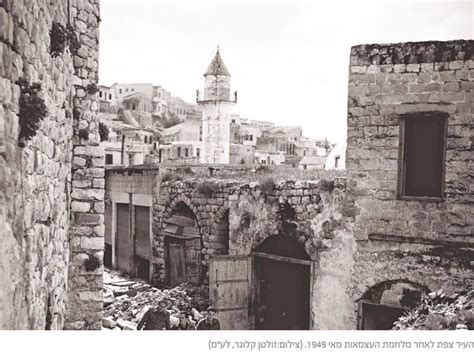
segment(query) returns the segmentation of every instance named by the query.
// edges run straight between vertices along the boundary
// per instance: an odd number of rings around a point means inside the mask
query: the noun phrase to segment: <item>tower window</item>
[[[110,165],[113,164],[113,155],[111,154],[105,154],[105,163],[106,165]]]
[[[424,112],[420,113],[406,114],[400,116],[400,149],[399,188],[398,193],[400,198],[407,197],[416,197],[443,198],[444,190],[445,153],[446,147],[447,125],[447,114],[440,112]]]

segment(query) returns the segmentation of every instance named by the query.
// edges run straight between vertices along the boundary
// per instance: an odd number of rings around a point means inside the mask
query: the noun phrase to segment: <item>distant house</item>
[[[299,168],[302,169],[324,169],[326,163],[327,157],[328,156],[306,156],[301,159],[301,160],[299,164]]]
[[[345,142],[336,144],[329,154],[326,162],[325,169],[329,170],[332,169],[339,169],[337,170],[345,169],[346,151],[346,143]]]

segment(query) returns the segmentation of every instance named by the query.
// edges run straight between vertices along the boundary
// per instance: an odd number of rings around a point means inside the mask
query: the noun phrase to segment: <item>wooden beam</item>
[[[264,253],[256,252],[254,252],[251,254],[257,257],[265,258],[277,261],[291,263],[309,266],[312,264],[312,261],[293,258],[268,254]]]

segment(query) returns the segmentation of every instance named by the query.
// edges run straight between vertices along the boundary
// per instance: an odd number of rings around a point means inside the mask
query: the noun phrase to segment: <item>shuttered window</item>
[[[426,112],[422,113],[408,114],[400,116],[400,142],[399,195],[402,198],[406,197],[427,198],[443,198],[444,186],[444,173],[446,142],[447,114],[440,112]]]

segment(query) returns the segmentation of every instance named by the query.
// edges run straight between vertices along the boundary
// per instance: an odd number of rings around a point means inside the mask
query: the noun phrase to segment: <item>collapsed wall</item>
[[[74,181],[79,179],[72,175],[73,144],[89,145],[89,141],[80,143],[88,129],[89,136],[97,135],[97,122],[85,125],[77,115],[77,107],[84,102],[92,111],[95,93],[85,88],[97,82],[98,27],[99,19],[98,1],[71,0],[51,3],[43,0],[31,2],[4,0],[0,2],[0,118],[0,197],[3,207],[0,215],[1,233],[0,279],[1,285],[0,329],[62,329],[67,321],[66,306],[75,296],[70,291],[81,292],[89,283],[75,287],[73,283],[81,281],[80,277],[68,282],[68,269],[71,247],[75,255],[75,239],[70,240],[71,226],[70,216],[71,192],[75,188]],[[38,123],[31,119],[39,113],[44,113],[44,119]],[[90,312],[85,305],[80,318],[88,318]],[[82,296],[73,307],[90,299]],[[84,35],[87,28],[89,35]]]

